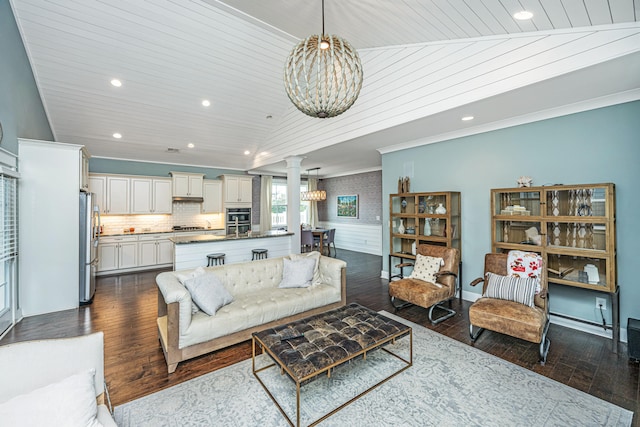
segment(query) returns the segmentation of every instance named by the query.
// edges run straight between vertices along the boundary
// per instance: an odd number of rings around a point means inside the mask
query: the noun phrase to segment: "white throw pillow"
[[[301,254],[290,254],[290,259],[294,261],[301,259],[305,259],[309,258],[314,259],[315,263],[312,285],[317,285],[322,283],[319,270],[319,263],[321,254],[317,251],[312,251],[307,253]]]
[[[283,262],[283,278],[279,285],[279,288],[290,288],[307,287],[311,286],[314,274],[315,262],[313,258],[304,258],[296,260],[290,260],[284,257]]]
[[[537,253],[512,250],[508,252],[507,267],[508,269],[507,276],[526,278],[536,278],[536,294],[540,294],[541,290],[540,275],[542,271],[542,259],[541,255]]]
[[[184,285],[187,280],[206,274],[206,272],[203,267],[200,266],[190,273],[186,274],[182,273],[175,273],[176,278],[180,281],[180,283]],[[197,304],[192,300],[192,314],[196,314],[200,310]]]
[[[0,404],[0,426],[32,426],[99,427],[103,425],[96,418],[97,413],[96,394],[94,386],[95,369],[91,369],[83,373],[75,374],[60,381],[18,396]]]
[[[185,281],[185,286],[190,293],[192,299],[202,311],[209,315],[215,315],[216,311],[222,307],[234,301],[233,296],[228,292],[219,278],[214,273],[207,273],[207,274],[196,276]]]
[[[442,287],[442,285],[436,282],[436,274],[444,264],[443,258],[426,256],[417,253],[415,265],[412,272],[410,278],[421,280],[431,283],[438,287]]]

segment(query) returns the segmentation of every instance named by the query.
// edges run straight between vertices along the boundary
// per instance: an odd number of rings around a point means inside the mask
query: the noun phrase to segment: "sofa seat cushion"
[[[487,298],[480,298],[471,305],[469,309],[469,320],[472,325],[491,330],[499,330],[504,333],[524,340],[537,343],[541,343],[544,326],[546,322],[546,315],[543,309],[538,307],[529,307],[523,304],[517,302]]]
[[[208,316],[200,311],[192,317],[190,325],[179,338],[179,347],[183,348],[199,343],[204,342],[302,312],[340,301],[341,297],[340,290],[330,285],[321,284],[305,288],[285,288],[257,289],[253,292],[237,294],[233,302],[219,309],[215,316]]]

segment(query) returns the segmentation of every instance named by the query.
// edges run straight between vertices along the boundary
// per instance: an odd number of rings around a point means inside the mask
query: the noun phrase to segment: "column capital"
[[[300,168],[302,160],[304,160],[305,156],[289,156],[284,158],[287,164],[287,168]]]

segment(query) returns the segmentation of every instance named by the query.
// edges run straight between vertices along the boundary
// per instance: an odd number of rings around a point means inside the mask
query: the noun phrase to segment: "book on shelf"
[[[548,268],[546,269],[550,272],[562,278],[574,270],[574,267],[559,267],[558,269]]]

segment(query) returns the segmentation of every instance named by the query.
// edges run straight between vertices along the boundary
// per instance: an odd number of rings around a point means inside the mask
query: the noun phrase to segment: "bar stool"
[[[208,254],[207,257],[208,261],[207,266],[224,265],[225,263],[225,253],[211,253],[213,254]]]
[[[267,259],[268,255],[268,250],[266,249],[252,249],[252,260],[265,259]]]

